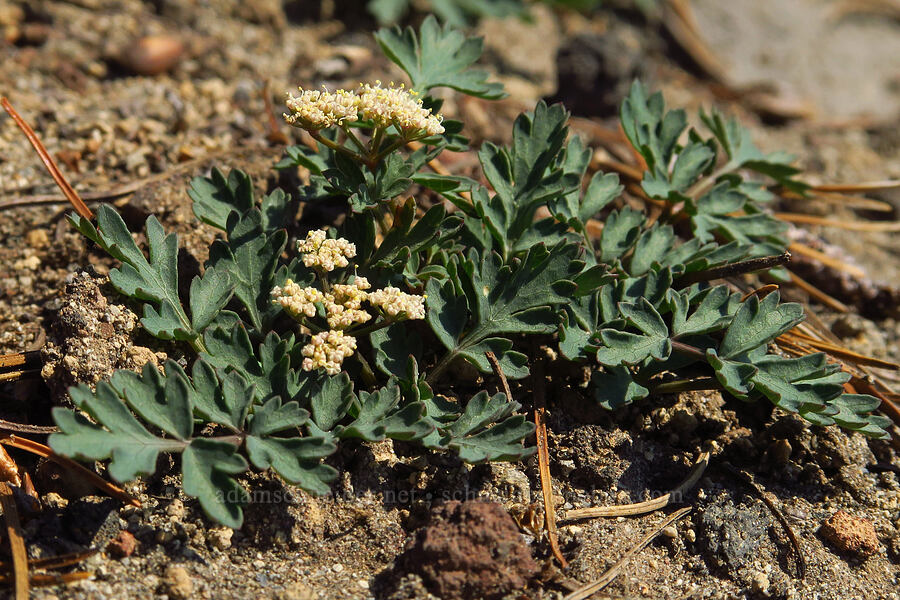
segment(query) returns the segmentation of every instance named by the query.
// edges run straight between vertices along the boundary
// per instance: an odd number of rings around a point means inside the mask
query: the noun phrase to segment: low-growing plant
[[[190,192],[196,217],[223,233],[212,245],[202,275],[193,278],[186,298],[179,297],[178,241],[152,216],[146,220],[147,256],[113,207],[100,207],[95,223],[73,214],[72,225],[122,264],[110,272],[110,282],[122,294],[143,305],[142,325],[149,334],[190,346],[189,368],[168,360],[162,372],[147,364],[141,374],[121,370],[93,390],[83,385],[69,390],[77,410],[54,409],[59,431],[49,442],[58,453],[89,460],[109,460],[109,475],[122,482],[155,472],[159,453],[179,453],[184,490],[215,520],[237,528],[247,493],[234,478],[251,464],[315,494],[327,493],[337,470],[323,462],[343,440],[418,442],[426,450],[455,452],[464,461],[518,460],[534,452],[522,443],[533,430],[509,397],[480,391],[463,403],[432,392],[450,365],[464,360],[483,373],[492,370],[485,353],[492,352],[509,379],[529,375],[524,336],[557,334],[563,358],[592,365],[595,398],[603,406],[613,409],[658,391],[709,386],[741,400],[765,399],[818,425],[836,424],[874,436],[886,436],[875,397],[842,393],[848,376],[822,354],[789,358],[772,351],[771,341],[803,319],[801,305],[780,302],[778,293],[746,296],[710,282],[724,275],[775,266],[785,249],[782,226],[764,207],[773,197],[757,176],[802,191],[786,155],[762,155],[739,125],[715,113],[701,116],[711,135],[687,127],[684,111],[666,111],[662,98],[636,83],[620,111],[623,130],[648,167],[641,184],[655,215],[625,205],[617,175],[598,173],[586,180],[591,151],[568,131],[566,109],[541,103],[515,121],[510,147],[485,143],[478,153],[485,182],[432,172],[428,164],[442,153],[466,149],[462,123],[439,117],[442,102],[430,93],[441,86],[486,99],[502,97],[502,88],[473,68],[482,44],[427,19],[419,30],[384,29],[375,35],[385,54],[409,75],[410,87],[375,84],[335,92],[304,90],[288,99],[287,122],[310,133],[316,144],[290,146],[277,168],[308,170],[307,183],[296,189],[277,189],[257,200],[249,177],[238,171],[193,179]],[[287,248],[294,204],[336,199],[348,203],[342,227],[314,231]],[[457,207],[451,215],[440,202],[418,204],[409,193],[424,189]],[[598,240],[587,233],[591,218],[603,224]],[[667,373],[694,377],[666,381]]]

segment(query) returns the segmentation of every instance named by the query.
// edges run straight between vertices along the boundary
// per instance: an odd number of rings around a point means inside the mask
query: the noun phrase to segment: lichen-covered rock
[[[450,501],[435,508],[427,525],[419,529],[395,564],[395,575],[398,579],[407,574],[418,574],[430,592],[446,600],[498,599],[513,591],[525,589],[530,579],[538,572],[538,566],[532,558],[530,551],[516,525],[506,510],[500,504],[478,501]]]
[[[856,517],[844,511],[839,510],[822,524],[820,531],[823,537],[831,543],[841,553],[853,555],[863,558],[876,554],[881,546],[872,522],[867,519]]]

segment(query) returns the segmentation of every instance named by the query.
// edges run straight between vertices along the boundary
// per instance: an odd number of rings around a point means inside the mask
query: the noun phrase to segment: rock
[[[791,456],[792,452],[792,447],[789,441],[785,439],[775,440],[769,447],[768,450],[769,456],[773,463],[781,465],[787,463]]]
[[[210,530],[207,534],[206,538],[208,545],[212,548],[219,550],[224,551],[231,547],[234,530],[226,527],[221,527]]]
[[[117,558],[122,558],[130,556],[136,550],[138,543],[134,536],[129,532],[124,530],[119,532],[118,536],[108,543],[106,549],[109,554]]]
[[[856,517],[844,511],[839,510],[822,524],[820,531],[823,537],[831,543],[839,552],[856,556],[860,558],[864,558],[877,553],[881,546],[872,523],[867,519]]]
[[[726,494],[721,494],[704,510],[697,527],[697,536],[701,539],[706,557],[710,564],[736,574],[748,566],[758,555],[762,546],[768,543],[769,516],[764,505],[758,502],[747,505],[735,504],[734,500]]]
[[[175,498],[166,508],[166,514],[176,519],[180,519],[184,516],[186,511],[183,502],[179,499]]]
[[[276,600],[315,600],[317,595],[314,589],[300,582],[296,582],[288,585],[285,589],[278,592],[274,595]]]
[[[391,580],[398,581],[406,574],[419,574],[429,592],[441,597],[465,600],[479,598],[489,600],[498,599],[511,592],[523,590],[539,570],[516,525],[506,510],[500,504],[476,501],[451,501],[434,508],[428,525],[418,530],[402,555],[397,558]]]
[[[750,578],[750,588],[753,593],[765,596],[769,596],[770,581],[766,574],[762,572],[754,572]]]
[[[164,586],[169,597],[175,600],[185,600],[190,598],[193,593],[193,583],[187,570],[183,567],[175,565],[171,565],[165,569],[164,580]]]
[[[50,242],[49,236],[47,230],[41,228],[29,230],[26,234],[25,239],[29,247],[36,249],[43,248],[49,246]]]
[[[154,35],[144,37],[137,40],[130,46],[122,51],[118,58],[118,62],[125,68],[138,75],[151,76],[167,72],[177,64],[185,50],[184,44],[178,39],[169,35]]]

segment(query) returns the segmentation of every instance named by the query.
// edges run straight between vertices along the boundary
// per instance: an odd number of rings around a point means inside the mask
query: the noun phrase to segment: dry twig
[[[583,600],[595,594],[611,583],[628,562],[654,539],[667,527],[680,519],[693,509],[689,507],[685,507],[676,511],[655,527],[646,535],[617,562],[594,582],[586,585],[565,597],[564,600]]]
[[[4,519],[8,536],[13,563],[14,591],[16,600],[28,600],[29,594],[28,559],[23,535],[13,494],[12,489],[7,481],[0,481],[0,506],[2,506]]]

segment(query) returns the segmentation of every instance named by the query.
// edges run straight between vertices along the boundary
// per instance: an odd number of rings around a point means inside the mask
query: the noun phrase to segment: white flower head
[[[337,268],[347,267],[350,262],[346,259],[353,258],[356,254],[356,248],[354,244],[342,238],[328,239],[326,230],[313,230],[308,233],[306,239],[298,244],[298,250],[303,256],[304,265],[308,267],[318,267],[325,271],[329,272]]]
[[[359,97],[354,93],[344,90],[338,90],[332,93],[326,90],[304,90],[300,88],[301,95],[297,97],[289,94],[285,104],[291,110],[291,114],[284,113],[285,120],[291,125],[312,131],[319,130],[348,122],[356,121],[358,117]]]
[[[404,86],[396,87],[391,83],[389,87],[382,87],[380,81],[376,81],[376,85],[361,84],[357,92],[359,99],[359,110],[364,119],[373,121],[377,127],[382,128],[394,125],[408,138],[415,137],[422,133],[429,136],[438,135],[445,131],[441,123],[442,119],[441,115],[433,115],[430,109],[425,109],[422,105],[422,100],[412,91],[406,90]]]
[[[406,319],[425,319],[425,296],[415,295],[403,292],[395,287],[389,286],[368,294],[368,301],[374,306],[380,307],[385,314],[390,317],[396,317],[401,314],[405,315]]]
[[[277,286],[271,292],[275,303],[280,305],[287,312],[292,316],[296,318],[302,318],[303,316],[311,318],[315,316],[317,311],[315,303],[325,301],[325,295],[318,289],[311,287],[302,288],[290,279],[287,279],[283,287]]]
[[[306,372],[318,368],[323,368],[330,376],[340,373],[343,360],[347,357],[353,355],[357,347],[357,341],[353,336],[347,335],[342,331],[331,330],[319,333],[313,336],[310,341],[300,352],[305,357],[302,363],[302,367]]]

